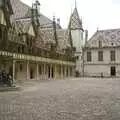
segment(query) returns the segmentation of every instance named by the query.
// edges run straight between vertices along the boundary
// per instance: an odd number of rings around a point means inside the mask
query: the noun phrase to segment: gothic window
[[[111,61],[115,61],[116,59],[115,51],[110,51],[110,57]]]
[[[90,62],[92,61],[92,57],[91,52],[87,52],[87,61]]]
[[[103,51],[99,51],[98,54],[98,61],[103,61]]]

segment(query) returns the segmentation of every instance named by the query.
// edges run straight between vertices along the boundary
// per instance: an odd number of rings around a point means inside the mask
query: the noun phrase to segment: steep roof
[[[13,9],[14,15],[13,13],[12,20],[18,21],[16,22],[18,23],[14,22],[12,23],[16,23],[15,26],[15,28],[18,33],[22,33],[26,32],[31,24],[31,7],[28,6],[23,3],[19,0],[11,0],[11,2]],[[48,18],[45,16],[41,14],[40,15],[39,19],[40,23],[40,27],[37,38],[35,42],[36,47],[42,48],[40,47],[47,48],[48,48],[48,50],[51,43],[55,44],[56,42],[54,36],[53,21]],[[69,30],[65,29],[61,29],[62,28],[58,25],[55,27],[60,29],[57,29],[56,29],[58,41],[58,45],[57,49],[58,51],[62,51],[62,50],[67,48],[69,45],[69,47],[71,46],[69,36]]]
[[[77,8],[75,6],[75,8],[72,14],[71,15],[69,24],[69,28],[75,30],[75,29],[79,29],[83,30],[82,23],[82,21],[79,16]]]
[[[54,30],[52,29],[43,29],[39,31],[39,33],[41,37],[39,38],[38,39],[36,42],[37,47],[41,47],[42,44],[42,47],[44,43],[44,47],[46,44],[46,46],[51,44],[49,43],[51,43],[55,44],[54,35]],[[66,29],[57,29],[56,33],[57,31],[58,45],[57,51],[58,50],[63,51],[61,50],[68,48],[66,47],[71,46],[69,39],[69,31]]]
[[[120,29],[110,29],[106,30],[100,30],[95,33],[90,39],[87,43],[87,45],[86,43],[87,47],[98,47],[99,45],[99,41],[103,42],[102,43],[102,47],[107,47],[116,46],[120,46]]]
[[[33,9],[29,6],[23,3],[21,2],[23,1],[17,0],[10,0],[11,2],[11,3],[13,10],[13,14],[11,18],[12,22],[14,20],[18,20],[22,19],[31,18],[32,14],[31,16],[31,9]],[[53,21],[49,19],[49,18],[44,15],[40,13],[39,14],[39,20],[41,28],[52,28],[53,27],[52,24]],[[58,28],[62,26],[58,25]]]

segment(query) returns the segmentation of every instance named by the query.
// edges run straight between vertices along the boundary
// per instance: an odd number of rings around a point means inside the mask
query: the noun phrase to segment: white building
[[[87,76],[100,76],[109,77],[113,76],[120,77],[120,29],[110,29],[106,30],[100,30],[95,33],[89,41],[87,41],[87,42],[84,49],[84,75]]]

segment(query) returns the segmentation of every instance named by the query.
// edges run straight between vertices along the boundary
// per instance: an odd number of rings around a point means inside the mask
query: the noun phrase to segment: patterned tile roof
[[[120,29],[110,29],[106,30],[100,30],[95,33],[90,39],[87,43],[87,45],[86,43],[87,47],[98,47],[99,45],[99,41],[101,41],[102,45],[102,47],[107,47],[116,46],[120,46]]]
[[[26,15],[27,11],[31,8],[30,7],[24,4],[19,0],[10,0],[11,2],[11,3],[13,10],[13,14],[11,19],[13,20],[17,19],[22,18]]]
[[[14,15],[12,16],[12,20],[16,20],[13,23],[14,28],[15,28],[17,33],[25,33],[28,29],[31,24],[31,7],[28,6],[24,4],[19,0],[11,0],[11,5],[12,3]],[[45,16],[41,14],[40,15],[39,19],[40,21],[40,26],[41,24],[37,38],[35,42],[35,45],[40,48],[42,47],[44,48],[48,48],[49,50],[51,42],[53,44],[57,43],[56,42],[54,37],[53,22],[53,21],[49,19]],[[69,35],[69,30],[65,29],[60,29],[61,28],[58,24],[58,27],[59,29],[56,29],[58,41],[58,46],[57,50],[59,51],[63,51],[61,50],[68,48],[66,47],[70,46]]]
[[[70,18],[69,27],[71,29],[79,29],[83,30],[82,24],[82,20],[80,20],[80,19],[77,8],[75,6],[75,8]]]
[[[39,47],[40,46],[41,48],[41,45],[45,45],[43,46],[47,45],[45,46],[50,45],[50,43],[56,44],[55,43],[54,34],[54,30],[52,29],[41,29],[43,30],[39,30],[41,31],[39,32],[41,37],[38,39],[36,43],[38,44],[35,44]],[[70,47],[69,35],[69,31],[64,29],[57,29],[57,33],[58,43],[58,48],[57,49],[61,51],[64,49],[66,49],[69,45]]]
[[[18,20],[22,19],[31,18],[32,14],[31,16],[31,7],[23,3],[21,2],[23,1],[17,0],[10,0],[11,2],[11,4],[13,9],[13,13],[14,13],[11,18],[12,22],[14,20]],[[52,20],[51,20],[47,17],[40,13],[39,12],[40,16],[39,14],[39,19],[41,27],[42,28],[52,28]],[[61,29],[61,26],[59,25],[57,25],[58,29],[60,27]]]

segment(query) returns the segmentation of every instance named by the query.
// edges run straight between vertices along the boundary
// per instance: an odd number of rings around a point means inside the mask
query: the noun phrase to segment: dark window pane
[[[88,62],[92,61],[91,52],[87,52],[87,60]]]
[[[99,51],[98,54],[98,61],[103,61],[103,51]]]
[[[116,60],[115,57],[116,59],[115,51],[111,51],[110,53],[110,57],[111,61],[115,61]]]

